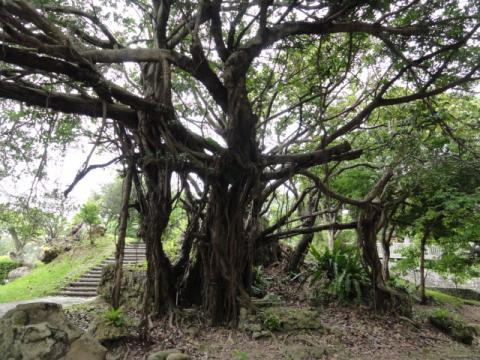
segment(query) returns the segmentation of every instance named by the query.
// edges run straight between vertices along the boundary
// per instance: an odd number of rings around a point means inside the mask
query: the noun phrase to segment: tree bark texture
[[[111,305],[116,310],[120,305],[121,285],[125,243],[129,213],[129,203],[132,186],[133,176],[133,166],[128,166],[126,175],[123,181],[122,194],[122,203],[119,218],[118,238],[116,246],[114,277],[114,285],[112,289],[112,301]]]

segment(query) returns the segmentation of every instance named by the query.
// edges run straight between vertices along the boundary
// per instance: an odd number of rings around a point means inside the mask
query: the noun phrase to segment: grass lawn
[[[427,296],[431,296],[433,298],[437,301],[444,304],[449,304],[456,307],[460,307],[463,305],[473,305],[480,306],[480,302],[478,301],[466,299],[443,293],[442,292],[429,289],[426,289],[426,294]]]
[[[0,285],[0,303],[17,301],[52,295],[73,280],[77,279],[85,272],[113,254],[115,246],[113,236],[108,235],[101,238],[96,238],[94,246],[90,245],[88,240],[77,245],[48,264],[40,264],[24,277],[15,280],[5,285]]]

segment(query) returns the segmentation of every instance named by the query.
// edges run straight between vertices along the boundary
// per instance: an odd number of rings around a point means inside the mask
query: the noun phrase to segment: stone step
[[[95,290],[94,292],[90,291],[68,291],[64,290],[66,291],[62,291],[58,294],[61,296],[81,297],[93,297],[97,296],[97,292]]]
[[[103,269],[106,265],[115,264],[115,256],[111,256],[103,261],[102,263],[92,268],[86,273],[82,275],[82,277],[71,283],[58,294],[62,296],[87,297],[92,297],[97,296],[97,288],[100,283]],[[140,263],[146,260],[146,247],[144,243],[138,243],[134,244],[129,244],[124,247],[124,259],[123,263],[127,265]]]
[[[136,260],[135,260],[125,260],[124,259],[123,264],[135,264],[140,262]],[[102,263],[105,264],[115,264],[115,260],[106,260]]]
[[[145,260],[146,258],[147,257],[135,256],[127,256],[125,257],[124,258],[124,262],[125,260],[132,261],[136,261]],[[103,261],[115,261],[115,258],[108,258]]]
[[[83,292],[97,292],[97,286],[76,287],[70,285],[68,287],[64,289],[64,291]]]
[[[101,281],[79,281],[72,283],[68,286],[73,287],[85,288],[88,287],[94,287],[96,288],[100,282]]]
[[[91,277],[93,276],[83,276],[77,281],[84,282],[100,282],[101,280],[101,276]]]

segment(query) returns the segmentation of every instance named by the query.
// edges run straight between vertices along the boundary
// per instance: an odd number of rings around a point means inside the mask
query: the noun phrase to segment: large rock
[[[109,323],[103,318],[99,317],[94,320],[88,329],[88,333],[102,344],[107,344],[110,342],[122,339],[129,336],[130,334],[128,327],[126,325],[122,326],[115,326]]]
[[[443,332],[451,337],[455,340],[463,343],[469,345],[471,345],[475,336],[477,332],[475,328],[465,323],[454,315],[442,310],[438,310],[429,316],[430,323]]]
[[[107,350],[96,340],[88,334],[84,334],[84,335],[72,343],[68,352],[64,360],[104,360]]]
[[[164,350],[151,353],[148,357],[147,360],[192,360],[192,358],[187,354],[183,353],[176,349],[166,349],[168,350]]]
[[[106,350],[97,341],[85,335],[66,318],[60,305],[51,303],[40,302],[19,305],[6,313],[4,317],[0,319],[0,352],[2,359],[41,360],[73,359],[78,360],[100,360],[105,358]]]
[[[9,281],[22,277],[29,273],[31,271],[31,267],[26,266],[22,266],[13,270],[8,273],[7,278]]]
[[[316,310],[285,306],[274,306],[264,310],[262,314],[263,322],[263,326],[268,329],[274,331],[287,331],[285,332],[304,330],[324,330],[324,327],[320,321],[318,313]]]

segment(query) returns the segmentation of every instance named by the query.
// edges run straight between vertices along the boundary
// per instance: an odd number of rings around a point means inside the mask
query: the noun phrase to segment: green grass
[[[473,305],[480,306],[480,302],[479,301],[463,299],[455,296],[443,293],[442,292],[429,289],[426,289],[426,295],[431,297],[436,301],[443,304],[449,304],[456,307],[460,307],[463,305]]]
[[[34,298],[53,295],[62,288],[73,280],[77,279],[84,273],[102,261],[103,259],[112,255],[114,251],[114,242],[112,236],[109,235],[96,239],[94,246],[89,245],[87,241],[80,244],[68,252],[63,254],[48,264],[40,264],[28,274],[5,285],[0,285],[0,303],[31,299]]]

